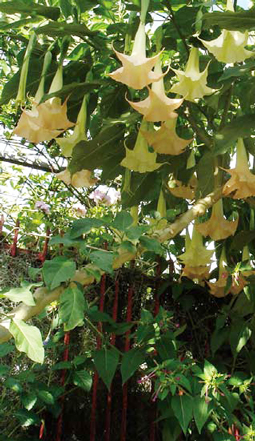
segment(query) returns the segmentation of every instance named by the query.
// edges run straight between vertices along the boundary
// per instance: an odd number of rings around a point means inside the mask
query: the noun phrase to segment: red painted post
[[[104,436],[105,441],[110,441],[110,437],[111,419],[111,415],[112,395],[112,389],[108,392],[107,399],[106,415],[105,430],[105,438]],[[119,283],[118,279],[115,282],[115,295],[114,300],[112,317],[114,321],[117,321],[118,307],[119,284]],[[111,337],[110,341],[112,345],[115,345],[116,338],[116,334],[112,334]]]
[[[18,219],[16,222],[15,231],[14,235],[13,242],[10,248],[10,254],[13,258],[14,257],[17,255],[17,245],[19,229],[20,225],[20,221]]]
[[[91,413],[90,424],[90,441],[95,441],[96,431],[96,418],[97,396],[97,392],[99,379],[99,375],[96,371],[93,378],[92,399]],[[104,305],[105,294],[106,280],[106,275],[104,274],[101,278],[100,289],[100,294],[99,311],[103,313]],[[97,349],[101,349],[101,339],[98,335],[97,340]],[[98,331],[102,333],[102,323],[98,322]],[[107,243],[105,243],[105,249],[107,249]]]
[[[128,382],[126,382],[123,386],[122,412],[121,429],[120,441],[126,441],[127,416],[128,400]],[[127,310],[126,321],[127,323],[132,321],[132,314],[133,292],[133,287],[131,283],[128,290]],[[126,353],[130,348],[130,340],[129,336],[130,334],[130,330],[126,332],[126,333],[125,345],[124,350]]]
[[[50,229],[48,228],[46,232],[46,235],[44,244],[42,252],[39,252],[38,255],[38,260],[42,261],[40,262],[43,263],[46,259],[48,249],[48,245],[50,237]]]
[[[4,216],[5,215],[1,214],[0,223],[0,237],[2,235],[3,231],[3,227],[5,219],[4,220]]]
[[[64,396],[62,396],[61,399],[61,411],[57,421],[56,440],[57,441],[61,441],[62,436],[63,420],[63,410],[64,400]],[[70,336],[70,332],[66,332],[64,338],[64,347],[65,347],[63,355],[63,361],[68,361],[69,353]],[[63,387],[65,383],[66,373],[66,369],[62,370],[61,380],[61,384]]]

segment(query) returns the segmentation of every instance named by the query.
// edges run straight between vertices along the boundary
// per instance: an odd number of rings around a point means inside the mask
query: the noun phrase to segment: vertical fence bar
[[[156,276],[155,293],[154,314],[155,318],[159,312],[160,305],[159,290],[160,283],[161,269],[160,261],[158,259],[158,263],[156,269]],[[157,416],[156,403],[153,403],[152,409],[151,412],[150,435],[149,441],[155,441],[156,431],[156,425],[155,421]]]
[[[120,441],[126,441],[127,418],[128,400],[128,382],[126,382],[123,386],[122,410],[121,428],[121,432]],[[128,291],[127,308],[126,322],[128,323],[131,322],[132,318],[133,291],[134,293],[133,285],[130,283]],[[130,348],[130,330],[126,332],[125,344],[124,351],[127,352]],[[131,267],[132,268],[133,267],[133,263],[132,262]]]
[[[2,236],[3,232],[3,227],[5,219],[4,220],[4,216],[5,215],[1,214],[0,221],[0,236]]]
[[[107,396],[106,419],[105,426],[105,441],[110,441],[111,421],[111,417],[112,397],[112,385],[111,388]],[[114,321],[117,321],[118,307],[119,286],[119,281],[115,279],[115,295],[114,300],[112,317]],[[116,339],[116,335],[112,333],[110,341],[112,345],[115,345]]]
[[[96,371],[93,378],[92,399],[91,415],[90,426],[90,441],[95,441],[96,431],[96,419],[97,397],[97,392],[99,379],[99,375]],[[103,313],[104,307],[105,294],[106,280],[106,276],[104,273],[101,278],[100,289],[100,294],[99,311]],[[101,339],[98,335],[97,340],[97,349],[101,349]],[[102,323],[98,322],[98,331],[102,332]],[[107,244],[105,244],[105,249],[107,249]]]
[[[61,441],[62,436],[63,420],[63,410],[64,400],[64,396],[62,396],[61,399],[61,411],[57,421],[56,440],[57,441]],[[64,338],[64,346],[63,361],[68,361],[69,355],[70,334],[70,332],[66,332]],[[62,369],[61,382],[61,386],[64,386],[66,377],[66,369]]]
[[[48,247],[50,235],[50,230],[49,227],[46,231],[46,235],[44,244],[42,252],[39,252],[38,255],[38,260],[41,261],[42,265],[45,262],[48,250]]]
[[[13,242],[10,248],[10,254],[13,258],[14,257],[17,255],[17,245],[19,230],[20,225],[20,221],[18,219],[16,222],[15,231],[14,235]]]

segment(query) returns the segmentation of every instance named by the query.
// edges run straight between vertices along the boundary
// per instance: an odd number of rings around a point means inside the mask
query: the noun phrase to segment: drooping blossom
[[[249,35],[247,31],[243,33],[239,31],[229,31],[224,29],[219,37],[213,40],[208,41],[201,39],[200,40],[210,53],[212,53],[218,61],[226,63],[233,63],[242,62],[248,58],[253,57],[254,53],[244,48],[247,44]],[[232,0],[227,0],[227,10],[234,12]]]
[[[143,120],[141,127],[138,133],[137,139],[133,150],[126,148],[126,157],[122,160],[120,164],[124,167],[137,172],[142,173],[150,172],[156,170],[163,165],[160,163],[156,163],[157,153],[153,151],[149,151],[149,147],[146,140],[143,135],[142,132],[143,129],[147,128],[147,123]]]
[[[132,52],[130,56],[121,53],[114,50],[115,53],[122,64],[122,67],[111,73],[108,75],[114,80],[125,84],[134,89],[142,89],[146,86],[158,80],[163,77],[163,73],[158,73],[152,70],[160,56],[161,52],[152,58],[146,58],[146,42],[145,23],[141,22],[137,32],[135,38]]]
[[[195,198],[195,194],[197,183],[197,178],[195,174],[193,174],[189,181],[187,185],[183,185],[181,181],[172,179],[168,182],[168,187],[171,193],[176,197],[192,200]]]
[[[35,205],[35,209],[38,209],[42,210],[45,214],[49,214],[50,212],[50,206],[43,201],[36,201]]]
[[[192,140],[193,139],[186,140],[179,137],[176,132],[176,125],[177,119],[175,118],[166,121],[162,123],[160,129],[153,131],[141,131],[141,132],[147,141],[149,145],[151,145],[157,153],[162,154],[173,155],[177,155],[181,154]]]
[[[207,81],[209,62],[203,72],[200,72],[199,67],[199,52],[197,48],[193,47],[190,52],[189,58],[186,67],[185,71],[178,70],[172,68],[180,81],[171,88],[171,92],[173,92],[184,96],[184,99],[193,102],[207,95],[211,95],[215,90],[210,88],[206,85]]]
[[[94,191],[90,193],[89,198],[94,200],[97,206],[101,203],[105,203],[104,204],[109,206],[110,205],[116,204],[117,202],[120,198],[120,192],[114,188],[112,187],[108,187],[105,185],[99,185]]]
[[[132,107],[137,111],[143,115],[145,120],[151,122],[166,121],[173,118],[177,118],[177,115],[174,111],[182,105],[184,99],[172,99],[167,97],[165,93],[164,84],[163,78],[158,81],[152,84],[152,89],[148,88],[149,96],[145,100],[138,102],[134,102],[127,100]],[[157,62],[155,69],[155,73],[162,74],[161,63]]]
[[[192,237],[193,238],[190,240],[187,232],[186,236],[185,245],[186,249],[185,253],[181,254],[178,258],[184,266],[181,276],[185,276],[190,278],[195,279],[201,280],[208,277],[210,268],[212,254],[215,251],[206,249],[203,243],[202,235],[193,227]]]
[[[86,141],[87,139],[86,130],[87,108],[87,101],[88,97],[89,96],[85,95],[79,112],[74,130],[72,135],[67,137],[57,138],[57,142],[60,147],[62,154],[66,157],[70,157],[72,154],[73,149],[77,143],[78,144],[81,141]]]
[[[71,174],[68,168],[65,169],[65,170],[55,175],[57,178],[61,180],[68,185],[72,185],[77,188],[94,186],[97,181],[97,179],[91,177],[92,173],[92,171],[88,170],[82,170],[77,172],[72,175]]]
[[[44,91],[45,74],[51,61],[51,54],[47,52],[45,56],[41,79],[35,98],[32,102],[32,109],[24,109],[17,125],[13,132],[15,134],[26,139],[31,142],[36,143],[47,141],[57,137],[67,129],[75,125],[71,122],[70,122],[67,116],[67,104],[66,100],[62,105],[60,98],[54,97],[38,105],[43,95]],[[62,88],[63,82],[62,65],[60,65],[57,70],[50,88],[49,93],[53,93]]]
[[[248,160],[245,147],[242,138],[239,138],[237,144],[236,165],[234,169],[225,170],[232,176],[226,183],[223,188],[223,195],[227,196],[230,195],[234,199],[245,199],[252,196],[255,196],[255,175],[251,173],[249,169]]]
[[[215,241],[222,240],[230,236],[230,235],[234,235],[238,225],[238,216],[235,220],[229,221],[224,218],[223,209],[223,205],[222,198],[213,205],[212,212],[210,219],[207,221],[196,225],[196,229],[204,236],[209,236]]]

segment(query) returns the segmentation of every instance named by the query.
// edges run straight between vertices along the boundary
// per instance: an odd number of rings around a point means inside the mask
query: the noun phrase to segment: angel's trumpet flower
[[[185,265],[183,269],[182,276],[188,277],[192,279],[196,279],[200,280],[208,277],[210,268],[211,258],[214,251],[212,250],[207,250],[203,243],[202,236],[194,227],[193,229],[192,238],[190,242],[186,240],[186,251],[177,258]]]
[[[78,115],[76,124],[72,135],[68,137],[58,138],[56,140],[60,147],[62,154],[66,157],[70,157],[72,154],[73,149],[77,143],[78,144],[81,141],[87,141],[86,130],[87,108],[87,101],[88,97],[89,96],[85,95]]]
[[[230,235],[234,235],[238,225],[238,219],[231,221],[225,220],[223,212],[223,205],[222,198],[213,205],[212,212],[211,216],[209,220],[205,222],[200,224],[196,224],[196,228],[204,237],[209,236],[215,241],[221,240],[226,238],[230,236]]]
[[[219,37],[211,41],[207,41],[200,39],[209,52],[213,54],[218,61],[226,63],[231,63],[242,62],[246,59],[254,55],[254,53],[245,49],[248,39],[249,35],[247,31],[243,33],[239,31],[229,31],[224,29]],[[234,12],[232,0],[228,0],[226,9]]]
[[[33,143],[37,143],[50,140],[58,136],[73,125],[67,118],[67,105],[66,100],[62,105],[60,99],[56,97],[50,99],[41,104],[38,104],[43,95],[44,88],[45,74],[49,64],[49,60],[51,60],[51,54],[48,52],[45,57],[41,80],[31,110],[23,110],[23,111],[17,126],[14,130],[13,133],[24,138]],[[62,76],[62,66],[59,66],[52,83],[49,93],[53,93],[62,88],[63,83]]]
[[[230,175],[231,173],[231,178],[227,181],[223,188],[223,195],[227,196],[230,195],[234,199],[243,199],[247,198],[251,196],[255,196],[255,175],[252,174],[249,169],[248,160],[245,147],[242,138],[239,138],[237,144],[236,167],[233,169],[226,170]]]
[[[152,84],[152,89],[148,88],[149,92],[149,96],[144,100],[140,102],[132,102],[127,100],[132,107],[144,116],[144,120],[154,122],[161,121],[166,121],[173,118],[177,118],[177,114],[173,111],[180,107],[183,102],[183,99],[172,99],[167,97],[165,93],[163,77],[157,82]],[[155,73],[160,74],[162,73],[161,67],[161,63],[158,61],[155,67]]]
[[[181,181],[172,179],[168,182],[168,187],[170,191],[175,197],[192,200],[195,198],[195,194],[197,183],[197,178],[195,174],[193,174],[187,185],[183,185]]]
[[[121,161],[121,165],[129,169],[140,173],[144,173],[153,171],[157,169],[162,166],[162,163],[156,163],[157,156],[156,152],[150,152],[148,146],[147,142],[140,131],[147,128],[147,124],[144,120],[138,133],[137,139],[133,150],[131,150],[126,147],[126,157]]]
[[[72,175],[71,174],[68,168],[65,169],[65,170],[55,175],[58,179],[62,180],[65,184],[70,185],[72,185],[77,188],[94,186],[93,185],[97,182],[97,179],[91,177],[92,173],[92,171],[88,170],[82,170],[77,172]]]
[[[226,293],[226,288],[228,276],[228,273],[226,269],[227,264],[226,260],[225,249],[223,248],[220,258],[219,263],[219,274],[218,279],[217,281],[213,283],[211,282],[207,282],[208,285],[210,289],[210,294],[218,298],[226,296],[229,292],[229,289]]]
[[[177,155],[181,154],[192,140],[193,139],[186,140],[179,137],[176,132],[176,124],[177,118],[171,119],[163,123],[162,124],[159,130],[151,132],[152,131],[142,131],[142,133],[149,145],[151,145],[157,153],[162,154],[173,155]]]
[[[16,103],[17,105],[21,104],[21,105],[25,103],[26,97],[26,87],[28,71],[30,57],[33,49],[34,44],[36,40],[36,34],[32,31],[25,53],[22,66],[20,75],[18,93],[17,92]]]
[[[170,91],[181,95],[187,100],[193,102],[207,95],[210,95],[216,91],[210,88],[206,85],[207,81],[209,62],[203,72],[200,72],[199,67],[199,52],[197,48],[193,47],[190,52],[189,58],[186,67],[185,71],[177,70],[172,68],[179,80],[179,83],[175,84]]]
[[[115,53],[122,64],[122,67],[109,74],[110,77],[116,81],[123,83],[132,88],[137,89],[142,89],[146,86],[158,80],[163,77],[162,73],[153,72],[152,70],[160,56],[161,52],[152,58],[146,58],[146,44],[145,21],[147,11],[149,4],[149,0],[141,0],[141,12],[139,28],[136,34],[132,51],[130,56],[121,53],[114,50]]]

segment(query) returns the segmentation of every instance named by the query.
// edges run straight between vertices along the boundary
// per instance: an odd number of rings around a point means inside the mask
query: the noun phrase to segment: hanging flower
[[[230,195],[234,199],[243,199],[247,198],[251,196],[255,196],[255,175],[252,174],[249,169],[248,161],[245,147],[242,139],[240,137],[238,140],[237,146],[236,165],[235,169],[226,170],[230,175],[231,173],[231,178],[227,181],[223,188],[223,195],[227,196]]]
[[[197,179],[195,174],[193,174],[187,185],[182,185],[182,182],[178,180],[171,179],[168,183],[168,187],[171,193],[176,197],[192,200],[195,198],[195,192],[197,184]]]
[[[71,174],[67,167],[65,170],[61,172],[56,174],[56,177],[61,180],[68,185],[72,185],[77,188],[84,187],[89,187],[94,185],[97,181],[97,179],[91,177],[92,172],[89,170],[82,170],[77,172],[72,175]]]
[[[72,154],[73,149],[75,145],[84,140],[85,141],[87,140],[86,131],[87,108],[87,95],[85,95],[79,112],[74,130],[72,135],[68,137],[59,138],[56,140],[60,147],[62,154],[66,157],[70,157]]]
[[[166,121],[173,118],[177,118],[177,114],[173,111],[180,107],[183,102],[183,99],[174,99],[168,98],[165,93],[163,78],[154,84],[153,82],[152,89],[148,88],[149,96],[144,100],[140,102],[132,102],[127,100],[132,107],[137,111],[143,115],[145,120],[153,122],[162,121]],[[162,73],[160,62],[157,62],[155,69],[155,73],[160,74]]]
[[[245,47],[247,44],[249,35],[247,31],[243,33],[239,31],[229,31],[224,29],[221,35],[217,38],[213,40],[207,41],[200,39],[209,52],[213,54],[218,61],[226,63],[231,63],[242,62],[248,58],[253,57],[254,53],[245,49]],[[232,0],[227,0],[227,5],[226,10],[234,12],[234,9]]]
[[[212,212],[211,216],[209,220],[203,223],[196,225],[196,229],[204,236],[209,236],[215,241],[221,240],[226,238],[230,236],[230,235],[234,235],[238,225],[238,219],[231,221],[226,220],[223,215],[223,205],[222,198],[213,205]]]
[[[149,145],[151,145],[157,153],[161,154],[176,155],[182,154],[188,144],[192,141],[192,139],[186,140],[179,137],[176,133],[176,124],[177,118],[171,119],[161,124],[161,126],[159,130],[151,132],[149,131],[142,131],[142,133]]]
[[[114,50],[115,53],[122,64],[122,67],[113,72],[108,75],[116,81],[123,83],[132,88],[137,89],[142,89],[149,84],[158,80],[163,77],[163,73],[159,74],[151,70],[155,65],[160,56],[161,52],[155,56],[151,58],[146,58],[146,42],[145,23],[140,22],[140,24],[137,32],[135,38],[132,52],[130,56],[121,53]]]
[[[189,58],[186,67],[185,71],[177,70],[172,68],[179,80],[179,83],[175,84],[170,91],[184,96],[184,99],[193,102],[207,95],[211,95],[215,90],[210,88],[206,86],[208,73],[208,69],[209,63],[203,72],[200,72],[199,67],[199,52],[197,48],[193,47],[190,52]]]
[[[193,230],[191,242],[187,233],[185,242],[186,246],[186,251],[177,258],[185,265],[181,276],[185,276],[194,279],[198,279],[200,280],[208,277],[210,268],[211,258],[214,251],[212,250],[207,250],[203,243],[202,236],[194,227]]]
[[[148,146],[147,142],[143,136],[141,130],[148,127],[146,123],[143,119],[140,130],[139,130],[135,146],[133,150],[131,150],[126,147],[126,157],[121,161],[121,165],[129,169],[140,173],[144,173],[153,171],[157,169],[162,166],[162,163],[156,163],[157,153],[155,152],[150,152]]]
[[[66,100],[62,105],[60,99],[56,97],[46,101],[42,104],[38,104],[43,95],[45,77],[45,73],[49,64],[49,58],[45,58],[40,84],[32,106],[32,110],[23,110],[23,111],[17,126],[12,133],[25,138],[30,142],[37,143],[50,140],[58,136],[67,129],[73,126],[73,123],[68,120],[67,115],[67,104]],[[62,78],[62,66],[59,66],[52,83],[49,93],[53,93],[60,89],[61,89],[63,83]]]

